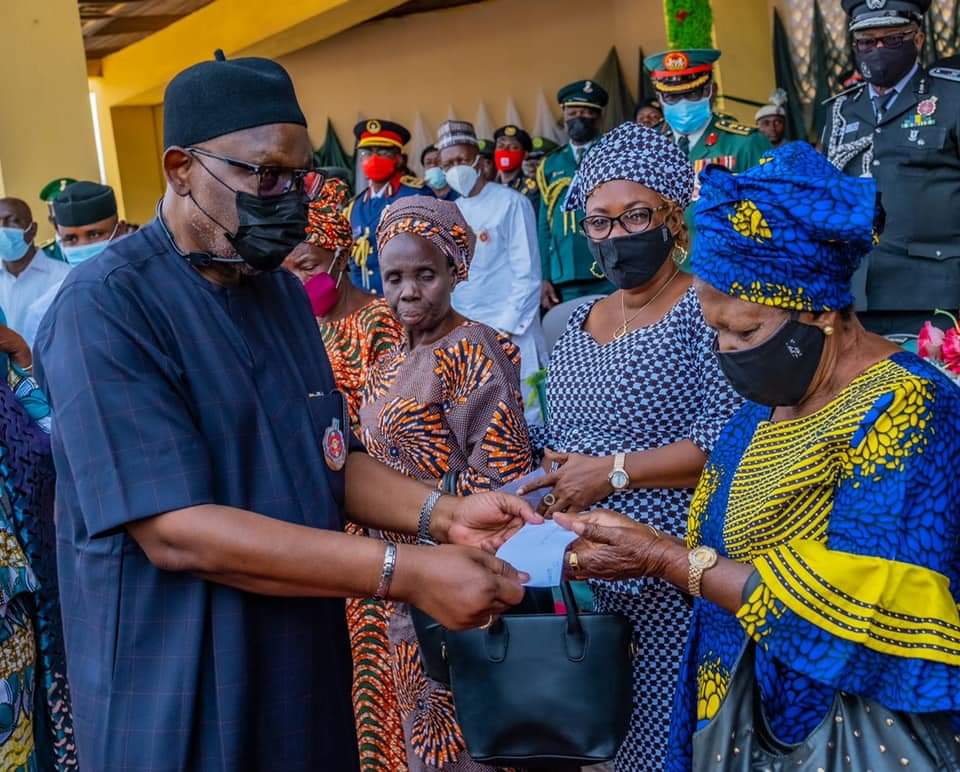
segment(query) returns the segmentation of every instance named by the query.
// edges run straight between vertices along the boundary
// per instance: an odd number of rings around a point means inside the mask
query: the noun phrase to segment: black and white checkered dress
[[[696,294],[691,287],[657,324],[635,330],[621,339],[600,346],[582,326],[594,304],[588,303],[575,310],[551,357],[547,389],[550,423],[537,433],[536,444],[559,451],[595,455],[642,451],[689,439],[708,453],[723,425],[741,403],[721,373],[711,348],[714,334],[705,325]],[[616,761],[617,772],[659,772],[663,768],[672,701],[687,631],[689,609],[679,591],[659,580],[634,580],[619,582],[591,582],[599,611],[623,613],[632,620],[640,653],[634,665],[634,709],[630,731]],[[616,493],[599,504],[677,535],[684,535],[692,490],[640,489]]]

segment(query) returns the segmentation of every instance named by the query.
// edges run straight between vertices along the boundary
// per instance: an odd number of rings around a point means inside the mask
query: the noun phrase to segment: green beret
[[[495,150],[495,142],[491,139],[478,139],[477,144],[480,155],[485,157],[492,158]]]
[[[82,227],[117,215],[117,206],[114,192],[111,187],[88,181],[80,181],[67,186],[53,202],[54,215],[57,225],[69,227]]]
[[[550,139],[542,136],[532,137],[532,148],[528,155],[535,158],[554,151],[559,147],[557,143]]]
[[[600,110],[606,107],[609,97],[605,89],[593,80],[581,80],[567,85],[560,89],[557,95],[557,100],[561,107],[569,106],[573,107],[577,106],[588,107]]]
[[[500,138],[504,136],[514,138],[518,140],[524,150],[528,152],[532,149],[532,141],[528,132],[515,125],[510,124],[501,127],[496,130],[494,134],[494,143]]]
[[[53,180],[44,185],[39,194],[39,199],[49,204],[55,200],[66,187],[78,181],[68,177],[62,177]]]

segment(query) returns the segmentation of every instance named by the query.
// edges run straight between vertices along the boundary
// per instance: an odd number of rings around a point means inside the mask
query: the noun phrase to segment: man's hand
[[[546,310],[548,310],[560,303],[560,299],[553,285],[548,281],[543,281],[541,289],[541,307]]]
[[[543,518],[536,514],[526,501],[512,495],[496,492],[487,492],[464,497],[445,496],[437,503],[431,524],[431,534],[437,541],[474,547],[493,553],[526,522],[538,524],[543,522]]]
[[[412,604],[427,613],[448,629],[459,630],[480,627],[522,600],[524,593],[523,582],[530,579],[505,562],[478,549],[449,545],[430,547],[399,545],[395,575],[389,597]]]
[[[29,347],[24,339],[17,332],[6,326],[0,325],[0,352],[9,354],[14,364],[21,368],[28,368],[32,363],[32,355]]]

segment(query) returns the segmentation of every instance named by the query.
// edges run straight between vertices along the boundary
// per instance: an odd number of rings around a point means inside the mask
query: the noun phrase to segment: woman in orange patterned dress
[[[467,276],[475,239],[455,204],[421,196],[400,199],[385,209],[377,234],[385,297],[405,329],[405,345],[382,359],[367,378],[360,414],[361,436],[370,456],[412,477],[465,494],[496,488],[531,471],[532,459],[520,388],[519,350],[509,339],[487,326],[463,318],[450,307],[451,289]],[[425,675],[408,607],[389,603],[389,634],[397,692],[403,725],[407,767],[413,772],[473,772],[490,769],[471,760],[455,718],[451,692]],[[406,537],[384,533],[383,537],[394,542]]]
[[[357,288],[346,273],[352,240],[350,224],[341,212],[350,195],[346,184],[336,178],[327,180],[317,198],[310,202],[308,236],[286,259],[284,265],[304,283],[312,304],[337,386],[345,395],[353,428],[357,428],[360,395],[369,374],[382,358],[399,347],[404,337],[403,329],[386,302]],[[406,772],[402,733],[387,636],[387,612],[383,600],[367,599],[347,599],[346,606],[354,669],[353,698],[362,772]],[[348,523],[347,532],[361,533],[362,529]]]

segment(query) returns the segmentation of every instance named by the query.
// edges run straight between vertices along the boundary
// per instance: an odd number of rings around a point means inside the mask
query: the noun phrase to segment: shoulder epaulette
[[[720,119],[715,121],[715,127],[722,131],[741,136],[748,136],[756,131],[756,129],[742,124],[730,119]]]
[[[839,98],[840,97],[849,95],[855,92],[858,92],[866,86],[866,81],[861,81],[840,92],[837,93],[822,101],[821,104],[825,105]]]
[[[417,188],[418,190],[423,187],[426,183],[418,177],[410,177],[406,175],[400,178],[400,184],[405,185],[409,188]]]
[[[957,82],[960,82],[960,69],[941,67],[936,67],[929,70],[929,75],[935,78]]]
[[[355,204],[360,198],[364,193],[366,191],[361,191],[355,195],[343,209],[343,214],[345,218],[349,221],[351,218],[352,210]]]

